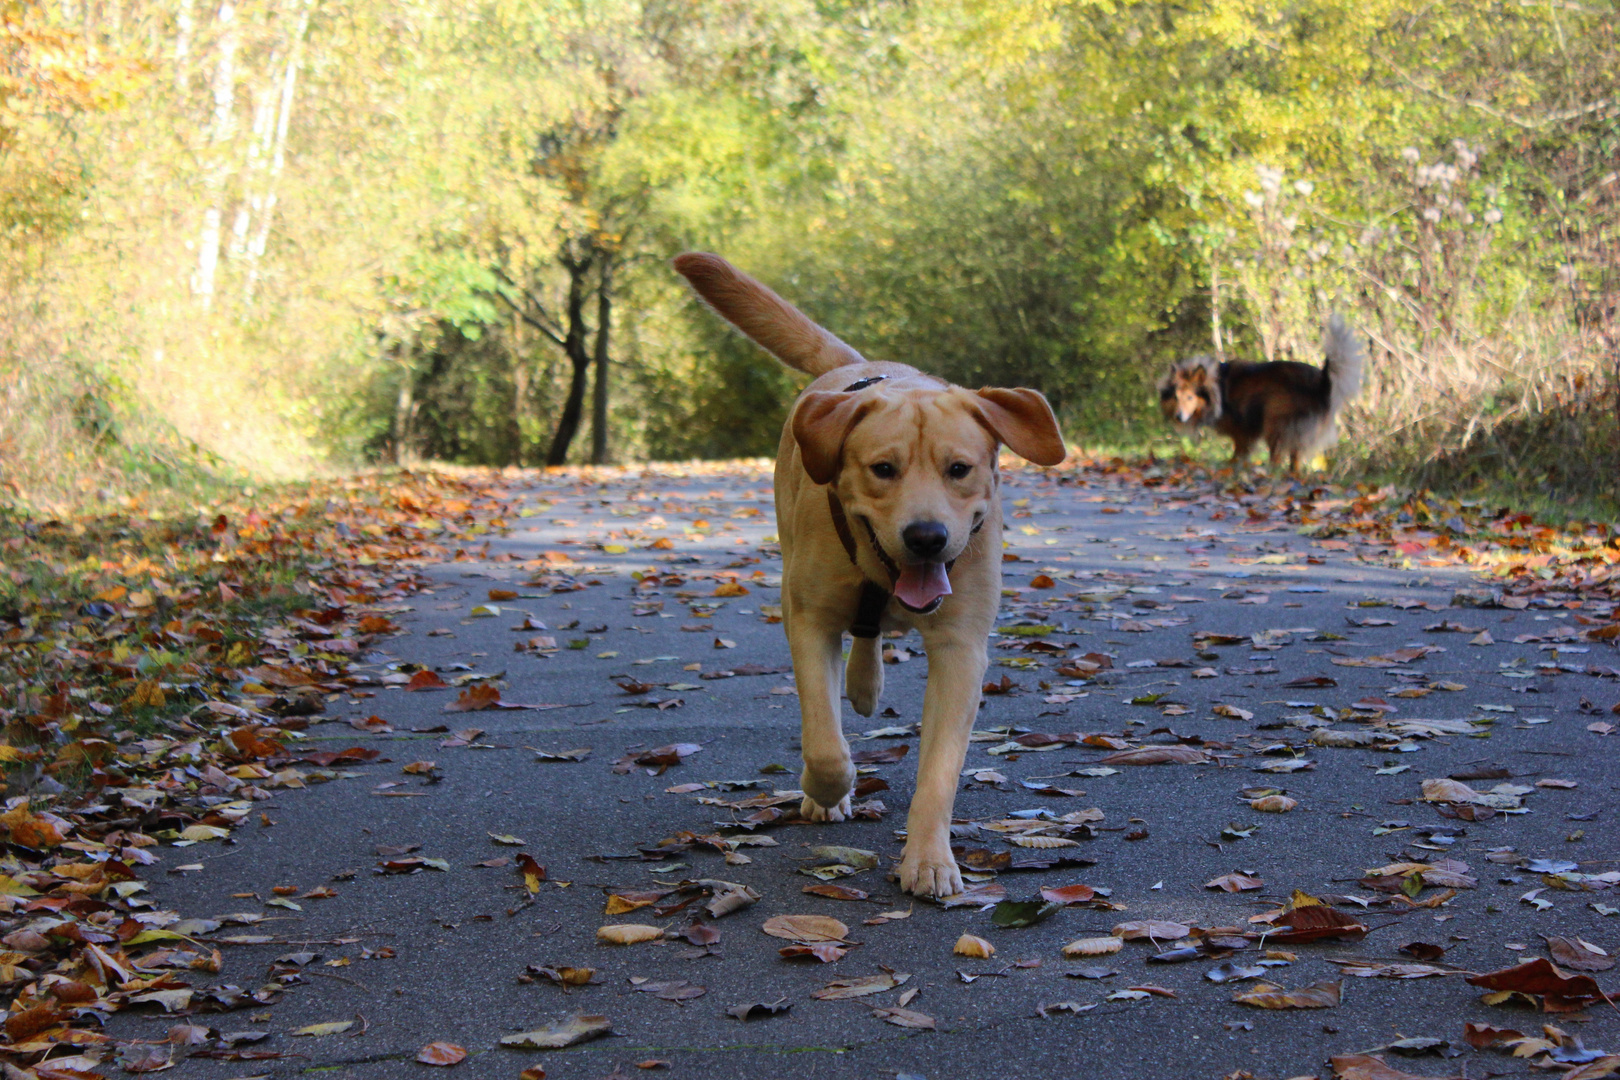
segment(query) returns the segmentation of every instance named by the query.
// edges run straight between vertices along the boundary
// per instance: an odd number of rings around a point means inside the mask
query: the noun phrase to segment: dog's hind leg
[[[881,660],[881,644],[879,638],[854,637],[845,670],[845,692],[857,714],[870,717],[877,707],[884,686],[884,677]]]
[[[818,625],[809,619],[794,618],[789,626],[789,640],[801,712],[801,740],[804,765],[800,782],[805,795],[800,808],[802,816],[813,821],[843,821],[850,815],[850,796],[855,780],[855,770],[841,726],[839,685],[841,662],[841,634],[838,629]]]
[[[1236,470],[1247,465],[1253,446],[1253,438],[1235,434],[1232,455],[1228,466]]]

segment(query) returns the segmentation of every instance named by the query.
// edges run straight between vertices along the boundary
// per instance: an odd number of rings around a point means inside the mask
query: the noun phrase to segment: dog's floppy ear
[[[1066,448],[1054,414],[1044,395],[1033,389],[984,388],[977,392],[979,421],[1002,443],[1020,456],[1037,465],[1052,466],[1060,463],[1066,458]]]
[[[850,431],[875,404],[871,396],[829,391],[812,391],[804,394],[794,412],[791,423],[794,438],[799,448],[803,465],[810,478],[817,484],[827,484],[834,480],[838,473],[843,445]]]

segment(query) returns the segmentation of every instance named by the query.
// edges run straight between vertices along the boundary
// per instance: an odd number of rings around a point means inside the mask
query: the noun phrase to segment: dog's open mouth
[[[914,613],[925,614],[933,611],[952,590],[945,563],[931,562],[907,563],[902,567],[893,587],[894,596],[906,608]]]

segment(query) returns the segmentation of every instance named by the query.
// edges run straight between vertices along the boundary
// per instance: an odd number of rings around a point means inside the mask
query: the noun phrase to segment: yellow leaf
[[[638,924],[616,924],[600,927],[596,934],[599,940],[607,944],[626,945],[661,939],[664,933],[656,927]]]

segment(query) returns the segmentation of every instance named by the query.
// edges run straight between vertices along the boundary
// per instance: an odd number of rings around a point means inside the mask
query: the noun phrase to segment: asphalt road
[[[470,1051],[452,1073],[495,1079],[535,1066],[563,1079],[642,1074],[637,1063],[667,1061],[669,1075],[759,1078],[1329,1077],[1328,1058],[1418,1036],[1446,1040],[1460,1057],[1387,1058],[1392,1066],[1427,1076],[1533,1075],[1524,1063],[1464,1043],[1465,1021],[1535,1032],[1549,1020],[1592,1047],[1620,1053],[1620,1014],[1605,1006],[1563,1017],[1486,1004],[1461,975],[1411,979],[1344,977],[1339,1006],[1311,1011],[1249,1008],[1204,976],[1218,962],[1149,963],[1168,943],[1131,942],[1109,957],[1066,960],[1061,946],[1131,919],[1242,927],[1298,890],[1375,901],[1339,906],[1374,928],[1363,941],[1298,944],[1266,977],[1290,989],[1342,978],[1333,958],[1412,962],[1396,950],[1414,940],[1443,947],[1439,966],[1484,973],[1546,953],[1542,935],[1577,936],[1611,953],[1620,949],[1618,893],[1547,889],[1524,859],[1576,860],[1584,874],[1620,870],[1615,821],[1620,740],[1589,731],[1582,698],[1608,710],[1620,687],[1583,669],[1620,663],[1612,645],[1534,641],[1571,624],[1569,610],[1449,608],[1466,575],[1362,561],[1357,544],[1321,544],[1266,513],[1268,500],[1140,483],[1136,474],[1010,472],[1006,625],[1045,623],[1062,655],[1108,654],[1113,670],[1077,686],[1019,635],[994,642],[991,674],[1015,685],[985,700],[978,729],[1114,735],[1136,744],[1199,744],[1214,760],[1074,776],[1111,752],[1090,744],[993,754],[1005,736],[974,741],[964,777],[957,819],[993,823],[1016,811],[1100,809],[1097,835],[1072,851],[1095,864],[995,875],[1012,900],[1075,882],[1106,890],[1114,910],[1072,906],[1029,928],[997,928],[986,910],[913,902],[889,881],[912,781],[915,736],[855,740],[857,751],[911,745],[901,762],[864,767],[887,783],[873,821],[729,828],[749,811],[699,803],[794,788],[800,764],[790,673],[702,677],[746,665],[786,668],[786,639],[764,616],[779,594],[767,465],[514,481],[528,514],[491,533],[487,555],[432,568],[436,586],[394,617],[407,631],[370,659],[380,677],[401,663],[498,676],[503,701],[561,708],[444,712],[457,694],[384,688],[334,701],[303,745],[380,749],[380,759],[275,798],[232,845],[162,849],[155,898],[189,916],[248,914],[262,921],[222,925],[212,936],[271,935],[268,944],[227,944],[224,980],[253,989],[279,964],[304,972],[277,1005],[192,1021],[271,1034],[246,1049],[284,1052],[284,1059],[182,1062],[176,1076],[423,1076],[416,1051],[438,1039]],[[757,890],[759,903],[711,923],[720,940],[705,952],[680,939],[615,947],[596,940],[605,923],[684,928],[692,913],[604,915],[604,888],[646,890],[687,879],[725,879]],[[1421,781],[1488,766],[1505,767],[1529,811],[1468,823],[1421,801]],[[1459,859],[1478,883],[1439,907],[1413,907],[1358,882],[1374,866]],[[1309,745],[1313,729],[1369,730],[1329,713],[1373,696],[1398,720],[1471,721],[1456,735],[1417,727],[1375,749]],[[784,913],[835,916],[858,944],[833,963],[783,960],[761,924]],[[838,882],[872,894],[858,902],[804,894],[814,844],[875,850],[882,864]],[[928,661],[916,655],[888,666],[883,717],[844,716],[850,733],[916,723]],[[516,1051],[497,1042],[578,1012],[608,1017],[613,1034],[566,1049]],[[736,848],[744,863],[701,844],[650,860],[637,854],[669,836],[717,831],[776,843]],[[854,1000],[812,999],[829,982],[888,971],[910,975],[894,990]],[[659,775],[612,768],[624,756],[679,742],[702,747]],[[1277,787],[1299,802],[1289,814],[1254,812],[1242,791]],[[596,983],[565,992],[529,968],[594,967]],[[532,897],[515,865],[480,866],[522,852],[544,865],[548,879]],[[900,1028],[878,1013],[915,989],[905,1008],[933,1019],[936,1031]],[[172,1018],[116,1015],[114,1033],[159,1038]],[[1409,646],[1442,647],[1393,667],[1340,665]],[[786,1000],[790,1010],[745,1023],[726,1015],[735,1005]],[[951,954],[959,934],[982,935],[997,949],[988,961]],[[443,859],[447,869],[380,873],[388,857]],[[1260,889],[1228,894],[1205,884],[1235,871],[1261,879]],[[683,981],[706,992],[679,1002],[658,997],[656,985]],[[308,1023],[356,1020],[339,1035],[291,1036]],[[986,830],[965,845],[1030,857]],[[274,888],[337,893],[273,907]],[[565,591],[527,585],[547,557]],[[671,793],[671,788],[710,780],[763,786]],[[346,722],[373,714],[393,730],[371,735]],[[1241,639],[1194,653],[1198,631]],[[1093,1009],[1043,1018],[1037,1009],[1059,1001]],[[557,650],[514,652],[514,643],[550,636]],[[539,761],[536,753],[583,749],[584,761]],[[1256,770],[1295,757],[1314,764],[1293,773]],[[637,589],[633,571],[684,581]],[[1076,794],[1042,794],[1021,783],[1033,777]],[[748,594],[714,597],[732,572]],[[1175,995],[1109,996],[1145,984]],[[1285,687],[1318,675],[1332,685]],[[655,684],[632,695],[616,683]]]

